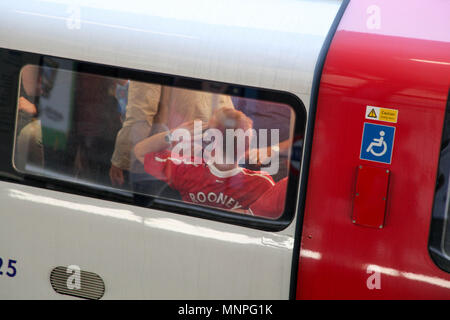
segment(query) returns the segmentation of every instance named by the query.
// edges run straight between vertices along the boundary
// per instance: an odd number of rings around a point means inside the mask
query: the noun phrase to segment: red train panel
[[[377,6],[372,6],[370,1],[352,1],[344,14],[327,54],[320,85],[316,115],[300,255],[297,291],[297,299],[418,299],[427,298],[450,299],[450,274],[438,268],[430,256],[428,246],[431,217],[444,116],[450,84],[450,23],[443,18],[450,8],[448,2],[436,1],[430,9],[426,1],[413,1],[407,2],[379,1]],[[360,165],[377,167],[390,171],[384,224],[384,228],[371,228],[352,223],[352,212],[356,189],[357,169]],[[391,149],[391,160],[374,162],[364,147],[366,135],[363,131],[364,123],[376,125],[378,135],[374,146],[379,153],[383,152],[382,128],[392,127],[395,134],[391,141],[385,140]],[[368,116],[369,106],[396,111],[396,116],[382,120]]]

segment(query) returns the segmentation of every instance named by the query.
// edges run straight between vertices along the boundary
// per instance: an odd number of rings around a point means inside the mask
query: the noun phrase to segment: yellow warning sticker
[[[376,119],[378,118],[377,111],[376,113],[375,108],[372,108],[369,113],[367,117]],[[378,109],[377,110],[378,112]]]
[[[366,113],[365,118],[368,119],[382,121],[394,123],[397,123],[398,117],[398,110],[395,109],[383,108],[372,106],[367,106],[366,109]]]

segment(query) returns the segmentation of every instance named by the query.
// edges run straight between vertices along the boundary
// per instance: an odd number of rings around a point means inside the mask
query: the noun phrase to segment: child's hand
[[[37,114],[37,110],[36,106],[23,97],[20,97],[19,100],[19,110],[22,110],[32,115],[33,115]]]
[[[272,148],[271,146],[268,146],[270,147],[257,149],[258,148],[248,150],[246,153],[246,159],[247,163],[252,164],[256,164],[259,166],[267,164],[271,162],[272,158],[274,158],[275,157],[277,152],[276,148]]]

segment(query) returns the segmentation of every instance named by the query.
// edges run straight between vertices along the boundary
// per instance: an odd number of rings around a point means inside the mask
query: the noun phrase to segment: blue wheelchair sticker
[[[391,163],[392,154],[395,134],[395,127],[374,124],[368,123],[364,123],[364,127],[360,155],[360,159],[365,160],[389,164]]]

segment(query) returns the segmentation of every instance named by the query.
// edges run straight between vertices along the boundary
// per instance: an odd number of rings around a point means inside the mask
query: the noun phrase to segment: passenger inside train
[[[234,210],[246,210],[266,191],[275,185],[271,176],[264,172],[254,171],[239,167],[239,163],[249,148],[250,142],[238,141],[233,131],[251,132],[253,122],[241,112],[229,107],[224,106],[215,111],[207,124],[198,120],[198,131],[200,135],[197,139],[210,135],[215,137],[210,139],[211,144],[205,147],[199,146],[199,152],[193,155],[191,151],[197,147],[191,145],[190,141],[195,140],[195,121],[188,122],[172,131],[166,131],[140,141],[134,148],[136,157],[144,165],[146,172],[164,181],[181,193],[183,201],[226,209]],[[183,143],[178,141],[178,136],[188,143],[186,148],[170,148],[172,143]],[[249,134],[248,141],[252,138]],[[172,138],[175,134],[177,138]],[[239,143],[243,144],[240,148]]]
[[[26,65],[21,72],[14,161],[17,170],[24,173],[38,175],[71,182],[105,187],[111,190],[122,190],[148,196],[154,196],[274,219],[278,218],[283,212],[290,162],[290,155],[295,117],[292,109],[288,105],[250,98],[239,97],[199,90],[184,89],[175,82],[173,86],[109,77],[91,73],[71,71],[72,66],[62,59],[56,59],[40,66]],[[180,133],[189,133],[191,141],[183,140]],[[245,141],[243,146],[234,145],[230,147],[230,142]],[[269,204],[270,199],[276,199],[273,205]],[[266,199],[265,203],[261,202],[262,197]]]

